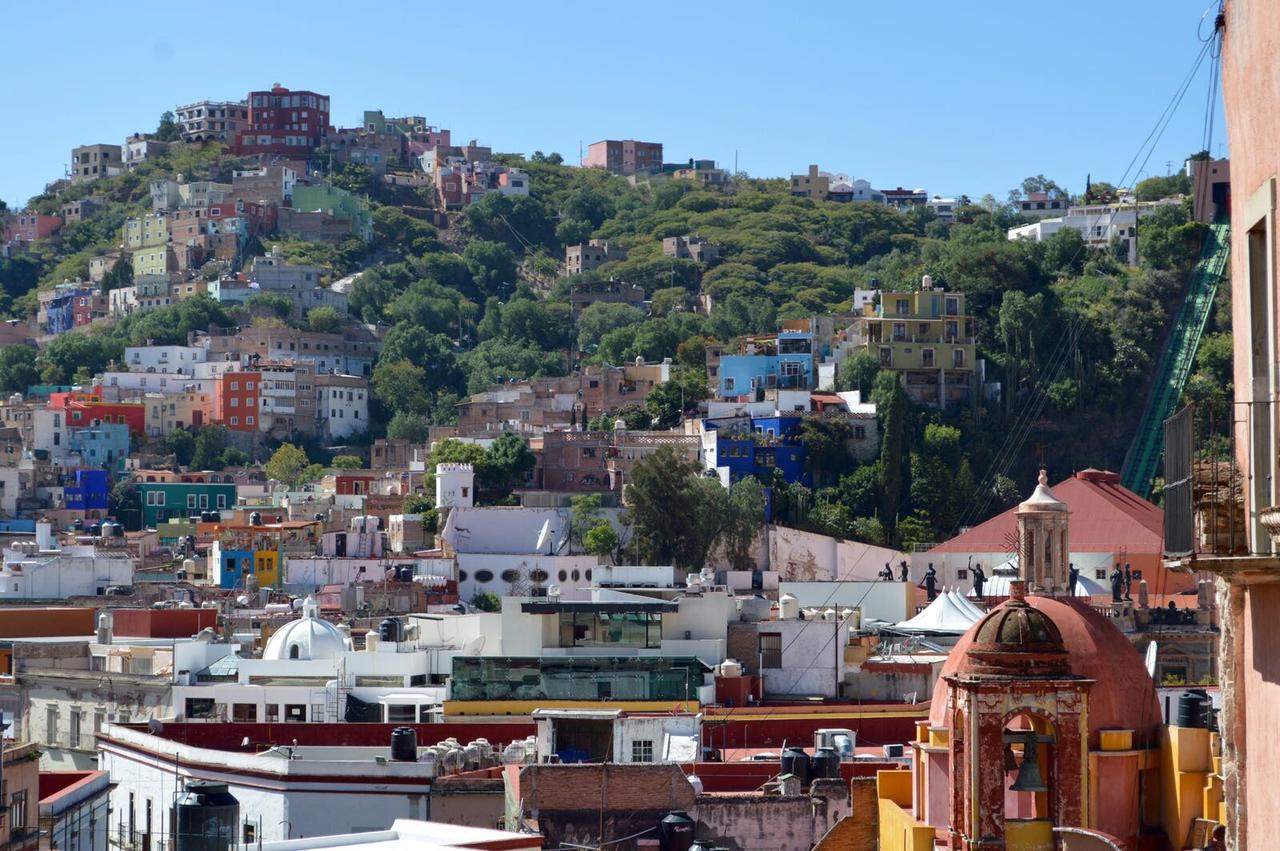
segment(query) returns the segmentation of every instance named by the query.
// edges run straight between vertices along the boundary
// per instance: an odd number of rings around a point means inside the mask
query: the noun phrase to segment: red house
[[[103,401],[101,396],[92,393],[67,392],[50,394],[49,408],[66,411],[66,422],[68,427],[76,428],[109,423],[127,424],[130,435],[142,435],[145,431],[145,407],[142,403],[110,402]]]
[[[324,133],[330,129],[329,121],[330,109],[328,96],[309,91],[292,91],[276,83],[269,91],[256,91],[248,94],[249,116],[247,127],[241,130],[234,146],[234,152],[240,155],[266,154],[307,159],[312,151],[321,144]]]
[[[370,488],[375,476],[368,473],[344,473],[335,475],[335,492],[339,495],[366,495],[370,493]]]
[[[11,222],[5,233],[6,241],[16,240],[26,242],[30,242],[47,238],[60,229],[63,224],[62,216],[30,213],[19,213]]]
[[[222,375],[215,389],[213,420],[233,431],[250,432],[258,430],[258,398],[261,387],[261,372],[227,372]]]

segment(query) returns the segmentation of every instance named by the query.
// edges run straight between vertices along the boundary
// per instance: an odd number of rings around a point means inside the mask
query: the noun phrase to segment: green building
[[[154,528],[172,518],[184,518],[198,516],[200,512],[231,508],[236,504],[236,486],[232,483],[194,482],[138,482],[137,486],[142,507],[143,525],[147,528]]]
[[[294,209],[306,212],[320,211],[338,219],[351,220],[353,233],[364,241],[369,243],[373,234],[372,221],[366,200],[340,188],[327,184],[311,186],[296,185],[293,191],[292,204]]]

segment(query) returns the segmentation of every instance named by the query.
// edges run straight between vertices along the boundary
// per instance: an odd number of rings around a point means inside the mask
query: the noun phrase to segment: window
[[[387,723],[412,723],[417,721],[416,705],[399,705],[389,704],[387,707]]]
[[[258,719],[257,707],[256,704],[246,703],[234,703],[232,706],[232,720],[235,722],[241,722],[256,723]]]
[[[73,708],[70,712],[69,741],[70,748],[79,748],[81,741],[80,733],[81,719],[81,710],[77,708]]]
[[[256,825],[246,821],[243,825],[242,836],[244,845],[249,846],[253,845],[256,840]]]
[[[909,300],[905,299],[898,299],[896,302],[896,312],[899,314],[909,314]]]
[[[187,508],[192,509],[196,508],[197,502],[197,498],[195,494],[189,494],[187,497]]]
[[[285,722],[305,722],[306,718],[306,704],[287,704],[284,706],[285,714]]]
[[[957,580],[966,580],[968,577],[968,573],[967,569],[957,569]]]
[[[193,718],[204,719],[215,717],[215,700],[211,698],[187,698],[185,715],[188,720]]]
[[[654,745],[653,740],[636,740],[632,742],[631,757],[631,761],[637,763],[646,763],[654,761]]]
[[[51,706],[46,709],[46,740],[51,743],[55,744],[59,742],[59,720],[57,707]]]
[[[1100,580],[1106,580],[1107,578],[1105,569],[1095,569],[1095,579]]]
[[[867,427],[859,425],[854,427],[854,436],[856,440],[865,440],[867,435],[866,428]]]
[[[761,633],[758,637],[758,646],[760,657],[760,664],[762,668],[771,668],[776,669],[782,667],[782,638],[780,633]]]
[[[880,365],[883,367],[891,367],[893,362],[892,353],[892,349],[889,347],[881,347],[879,350]]]
[[[953,350],[953,366],[959,368],[965,366],[965,353],[964,349],[956,348],[958,349]]]
[[[27,827],[27,794],[25,789],[13,793],[10,800],[9,815],[9,825],[11,831],[17,833],[24,832]]]
[[[230,423],[233,427],[234,426],[238,425],[238,417],[234,416],[233,415],[230,419]]]
[[[725,392],[730,392],[734,391],[735,387],[735,379],[731,377],[725,377],[723,381],[724,388]]]
[[[922,365],[927,368],[935,366],[935,350],[931,348],[926,348],[921,350],[922,360]]]

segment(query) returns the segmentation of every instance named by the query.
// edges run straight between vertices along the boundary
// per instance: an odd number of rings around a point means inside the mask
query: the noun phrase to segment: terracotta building
[[[1221,70],[1228,140],[1232,156],[1230,170],[1231,272],[1233,317],[1236,457],[1243,475],[1247,554],[1199,558],[1194,566],[1218,572],[1222,618],[1220,663],[1223,703],[1220,725],[1223,737],[1223,769],[1228,848],[1267,848],[1280,836],[1280,787],[1273,774],[1280,760],[1280,658],[1273,650],[1280,642],[1280,420],[1277,324],[1280,313],[1280,249],[1277,238],[1277,175],[1280,171],[1280,95],[1274,85],[1262,84],[1280,77],[1280,5],[1268,0],[1228,0],[1220,18]]]
[[[1021,578],[1011,583],[1010,598],[977,621],[952,649],[931,697],[929,721],[920,722],[910,769],[880,772],[880,847],[934,850],[936,841],[951,849],[1008,848],[1158,848],[1162,831],[1180,849],[1194,830],[1205,830],[1217,820],[1221,789],[1210,767],[1213,737],[1205,726],[1165,726],[1154,683],[1137,651],[1109,617],[1084,600],[1066,595],[1070,546],[1069,509],[1048,487],[1043,475],[1037,489],[1017,510]],[[1064,846],[1064,831],[1079,837]]]

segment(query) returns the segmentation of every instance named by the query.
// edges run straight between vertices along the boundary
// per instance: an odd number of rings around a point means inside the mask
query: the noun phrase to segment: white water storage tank
[[[800,611],[800,607],[798,599],[793,595],[789,593],[784,593],[779,600],[780,619],[785,620],[790,620],[797,619]]]
[[[718,675],[724,677],[738,677],[742,676],[743,669],[741,663],[733,659],[725,659],[718,667]]]

